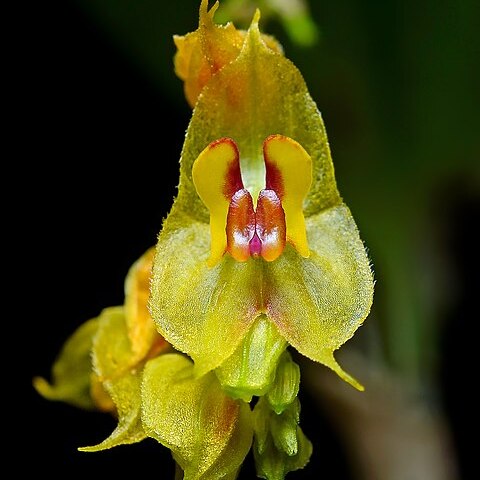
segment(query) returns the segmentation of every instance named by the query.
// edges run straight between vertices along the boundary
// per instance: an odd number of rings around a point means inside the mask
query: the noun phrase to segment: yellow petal
[[[324,125],[320,114],[307,89],[301,74],[291,62],[269,48],[264,42],[255,21],[248,32],[241,52],[236,59],[217,72],[209,81],[198,100],[188,129],[181,158],[181,175],[178,195],[174,206],[198,221],[208,221],[208,211],[198,196],[191,177],[193,162],[210,142],[223,137],[234,139],[241,154],[240,162],[244,187],[248,189],[254,200],[265,186],[265,165],[262,152],[262,146],[265,139],[272,134],[280,134],[294,139],[312,156],[313,182],[304,204],[306,217],[331,206],[340,204],[341,200],[335,184],[334,172]]]
[[[346,211],[336,186],[328,142],[322,118],[308,91],[300,73],[291,62],[267,47],[259,33],[257,14],[247,34],[240,54],[211,77],[197,101],[182,150],[178,196],[159,236],[152,286],[151,309],[159,331],[177,348],[192,355],[200,372],[218,367],[240,344],[255,317],[269,310],[280,332],[301,352],[341,372],[333,357],[334,350],[349,338],[366,317],[372,300],[373,284],[369,263],[355,225],[349,213],[339,216],[337,226],[326,225],[327,231],[321,232],[330,211]],[[234,139],[241,154],[240,163],[244,187],[256,198],[265,185],[265,164],[262,152],[263,141],[273,133],[295,139],[311,157],[313,182],[303,204],[309,249],[317,253],[326,266],[319,269],[317,259],[306,267],[307,260],[287,245],[283,255],[272,262],[262,262],[251,259],[241,264],[227,256],[207,274],[204,264],[209,254],[209,212],[197,193],[192,177],[193,162],[213,140],[226,137]],[[334,325],[334,342],[329,335],[317,335],[321,324]],[[325,251],[317,238],[323,235],[330,244]],[[304,297],[308,300],[306,311],[308,318],[304,319],[302,303]],[[318,283],[320,287],[318,294],[313,291]],[[308,326],[314,326],[314,331],[308,333]],[[336,271],[342,272],[336,282]],[[292,262],[284,262],[286,255]],[[284,273],[278,265],[285,265]],[[330,247],[337,241],[338,248]],[[328,282],[332,290],[325,289]],[[297,289],[300,297],[293,295]]]
[[[192,177],[198,194],[210,213],[211,254],[208,262],[209,266],[215,265],[223,256],[227,248],[227,236],[226,231],[227,217],[231,199],[237,191],[243,189],[243,185],[240,171],[239,154],[235,142],[229,138],[221,138],[208,145],[200,154],[193,164]]]
[[[116,407],[111,397],[106,390],[103,384],[100,380],[98,376],[92,370],[91,375],[91,380],[90,393],[95,405],[100,411],[112,413],[116,411]]]
[[[153,320],[148,310],[147,306],[150,293],[150,279],[155,249],[151,248],[137,261],[131,267],[126,278],[125,285],[125,302],[124,306],[125,318],[132,351],[132,356],[131,360],[133,365],[144,358],[148,353],[154,343],[157,349],[162,346],[167,347],[166,343],[158,334]]]
[[[287,240],[294,245],[298,252],[304,257],[309,257],[309,249],[307,240],[303,207],[304,200],[310,189],[312,181],[312,162],[310,156],[300,144],[288,137],[281,135],[271,135],[265,141],[263,147],[266,170],[266,188],[274,190],[280,198],[285,215],[287,234]]]

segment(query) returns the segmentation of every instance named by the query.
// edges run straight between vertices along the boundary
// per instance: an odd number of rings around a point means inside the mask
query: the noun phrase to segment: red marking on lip
[[[243,189],[244,187],[241,174],[238,148],[234,140],[228,137],[224,137],[213,142],[208,146],[211,150],[223,144],[229,144],[235,153],[233,160],[229,162],[227,171],[225,175],[225,179],[222,192],[225,197],[230,200],[236,192]]]
[[[283,252],[286,242],[286,230],[285,215],[279,198],[274,190],[262,190],[259,195],[256,212],[254,209],[252,197],[245,188],[236,192],[233,196],[228,210],[226,227],[227,243],[227,250],[235,260],[242,262],[247,261],[250,256],[257,257],[261,256],[267,261],[273,261]]]
[[[268,261],[273,261],[281,255],[285,247],[286,241],[286,229],[285,214],[280,199],[275,191],[265,189],[260,192],[257,204],[257,208],[255,217],[256,221],[256,234],[257,234],[262,246],[261,254],[264,259]]]
[[[247,261],[250,255],[250,249],[249,244],[255,233],[255,214],[252,197],[246,189],[241,189],[232,196],[227,216],[226,228],[227,242],[227,251],[238,261]]]

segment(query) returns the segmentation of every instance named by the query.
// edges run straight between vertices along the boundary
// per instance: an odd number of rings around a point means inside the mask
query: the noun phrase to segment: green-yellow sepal
[[[200,378],[195,378],[192,361],[179,354],[166,354],[149,361],[146,365],[142,385],[142,420],[146,432],[171,450],[175,459],[183,470],[185,480],[211,480],[223,478],[234,478],[251,446],[253,432],[250,408],[245,402],[233,400],[223,392],[215,375],[210,373]]]
[[[115,404],[118,417],[118,425],[111,435],[98,445],[80,448],[81,451],[92,452],[108,449],[118,445],[136,443],[146,438],[140,419],[140,386],[142,370],[140,367],[131,367],[131,360],[133,355],[127,329],[123,307],[113,307],[104,310],[99,318],[99,324],[98,331],[94,339],[92,354],[95,372]]]
[[[96,405],[91,393],[92,366],[91,353],[93,338],[97,331],[98,327],[98,319],[91,319],[80,326],[65,343],[56,360],[52,368],[52,384],[48,383],[43,377],[35,377],[33,381],[34,386],[39,393],[44,397],[50,400],[61,401],[86,409],[95,409]]]

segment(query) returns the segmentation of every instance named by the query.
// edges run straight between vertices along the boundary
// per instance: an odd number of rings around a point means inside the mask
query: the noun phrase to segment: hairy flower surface
[[[221,366],[238,348],[258,317],[265,316],[285,340],[302,354],[329,367],[358,389],[362,387],[340,368],[332,353],[351,337],[369,313],[373,292],[373,280],[368,259],[350,211],[342,201],[336,185],[332,161],[322,118],[307,89],[301,74],[291,62],[265,42],[258,28],[259,12],[240,43],[232,26],[218,27],[211,22],[211,12],[207,12],[206,2],[202,2],[199,29],[194,33],[198,47],[187,51],[178,39],[177,67],[184,62],[183,56],[201,58],[212,67],[197,100],[182,152],[178,196],[160,234],[155,257],[150,305],[153,317],[160,332],[173,346],[191,356],[199,375]],[[186,86],[191,80],[185,67],[183,74]]]
[[[153,258],[153,249],[149,249],[131,268],[125,281],[125,302],[123,306],[105,308],[99,317],[82,324],[66,343],[52,368],[53,384],[37,376],[33,384],[44,397],[67,402],[80,407],[114,412],[118,418],[118,425],[109,437],[97,445],[79,448],[85,452],[95,452],[121,445],[139,442],[149,436],[171,449],[173,456],[184,472],[184,478],[190,480],[203,479],[235,478],[241,465],[251,446],[253,437],[253,416],[247,404],[231,398],[223,391],[215,373],[210,373],[199,379],[193,376],[193,363],[181,354],[173,353],[171,347],[157,332],[147,308],[150,275]]]
[[[212,19],[219,3],[208,11],[208,0],[201,0],[199,29],[182,37],[176,36],[175,70],[184,83],[186,98],[194,110],[181,155],[179,193],[160,233],[156,249],[149,249],[130,269],[125,281],[125,305],[105,309],[100,316],[83,324],[66,343],[52,368],[52,384],[41,378],[34,379],[35,388],[46,398],[65,401],[84,408],[95,408],[115,414],[119,424],[106,440],[79,450],[93,452],[151,437],[170,449],[186,480],[235,479],[251,447],[259,476],[271,480],[282,480],[287,473],[306,466],[313,447],[300,428],[300,369],[287,349],[290,344],[300,353],[329,367],[358,390],[364,388],[337,364],[333,352],[346,342],[365,319],[372,303],[373,278],[366,252],[352,217],[337,190],[329,147],[322,119],[297,68],[283,56],[283,49],[273,38],[260,33],[258,10],[248,31],[239,31],[231,24],[217,26]]]

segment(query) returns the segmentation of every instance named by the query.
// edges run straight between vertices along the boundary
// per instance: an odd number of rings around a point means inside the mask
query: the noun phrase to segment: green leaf
[[[251,413],[247,404],[232,399],[224,394],[215,375],[211,373],[199,378],[194,377],[192,361],[179,354],[166,354],[149,361],[146,365],[142,385],[142,419],[146,432],[171,450],[177,462],[184,471],[184,480],[203,479],[234,478],[251,445],[253,431],[251,421]]]
[[[141,375],[142,371],[140,367],[132,368],[131,363],[133,355],[127,329],[123,307],[106,308],[99,318],[99,328],[93,344],[93,362],[95,371],[104,387],[111,397],[117,409],[118,419],[118,425],[112,434],[105,440],[98,445],[80,448],[81,451],[92,452],[108,449],[118,445],[135,443],[147,438],[141,423],[140,409],[141,401],[140,393]]]
[[[91,319],[80,326],[65,343],[56,360],[52,368],[52,384],[48,383],[43,377],[35,377],[33,381],[34,388],[46,399],[57,401],[63,401],[82,408],[89,409],[94,409],[95,405],[92,399],[90,390],[92,370],[91,353],[93,337],[97,331],[98,325],[98,319]]]
[[[298,394],[300,381],[300,367],[292,360],[291,356],[288,352],[284,352],[278,365],[275,376],[275,381],[272,387],[268,392],[266,397],[275,413],[280,414],[294,401]]]
[[[253,395],[258,396],[263,396],[275,380],[275,373],[280,356],[287,346],[286,341],[280,336],[276,327],[264,315],[260,315],[255,322],[239,347],[216,371],[217,376],[225,391],[234,398],[240,398],[246,401],[250,401]]]
[[[319,29],[311,15],[308,9],[308,2],[305,0],[288,0],[284,1],[272,0],[261,1],[247,0],[223,0],[216,18],[222,23],[229,21],[247,25],[257,7],[261,8],[262,12],[262,18],[268,21],[272,18],[278,18],[285,29],[292,42],[300,46],[305,47],[314,45],[318,40],[320,34]]]
[[[281,17],[282,23],[292,42],[304,47],[310,47],[317,43],[320,36],[320,32],[312,17],[306,12],[302,12],[298,14],[290,16]]]

